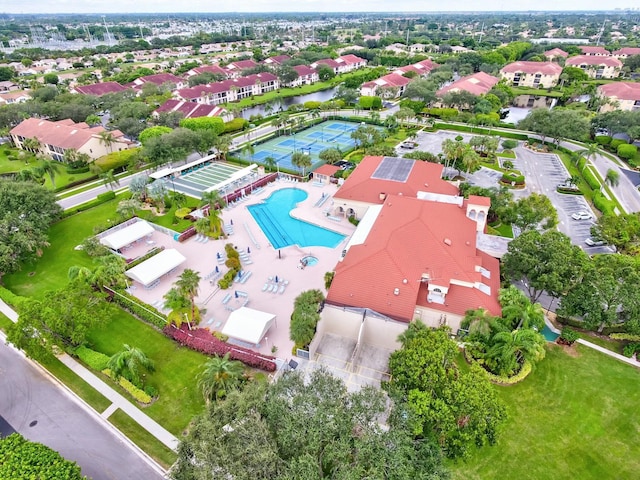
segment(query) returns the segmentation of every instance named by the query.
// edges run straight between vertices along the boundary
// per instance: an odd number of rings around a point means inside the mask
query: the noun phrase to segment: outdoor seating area
[[[249,300],[249,296],[247,292],[243,291],[236,290],[232,293],[227,293],[221,302],[225,310],[233,312],[239,308],[244,307],[248,304]]]
[[[289,284],[289,280],[284,280],[278,276],[274,277],[268,277],[268,279],[265,283],[262,288],[262,292],[268,293],[279,294],[283,294]]]

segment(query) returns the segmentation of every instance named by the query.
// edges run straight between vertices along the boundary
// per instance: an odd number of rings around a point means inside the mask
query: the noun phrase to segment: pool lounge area
[[[273,247],[279,249],[289,246],[296,245],[302,247],[317,246],[335,248],[344,240],[346,236],[329,229],[292,217],[290,212],[301,202],[308,198],[308,193],[302,189],[294,188],[285,188],[276,191],[260,203],[247,206],[248,210]]]

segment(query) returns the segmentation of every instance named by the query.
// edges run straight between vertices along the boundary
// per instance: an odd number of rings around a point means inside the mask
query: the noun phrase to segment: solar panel
[[[374,172],[371,177],[373,179],[378,179],[395,181],[405,183],[407,180],[414,164],[413,160],[394,157],[384,157],[383,159]]]

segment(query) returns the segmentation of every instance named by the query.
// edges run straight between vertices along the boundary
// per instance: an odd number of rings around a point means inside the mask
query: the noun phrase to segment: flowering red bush
[[[194,350],[210,355],[223,356],[228,352],[231,359],[240,361],[248,366],[271,372],[276,371],[276,364],[273,356],[260,354],[250,349],[228,344],[218,339],[208,330],[200,328],[189,330],[187,324],[182,324],[180,328],[172,324],[164,326],[163,333],[180,344]]]

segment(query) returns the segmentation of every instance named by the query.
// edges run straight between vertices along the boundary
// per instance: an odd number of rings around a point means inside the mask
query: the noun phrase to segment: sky
[[[190,0],[183,2],[171,0],[4,0],[0,4],[0,13],[131,13],[212,12],[378,12],[391,11],[395,12],[408,11],[413,12],[444,11],[476,11],[577,10],[593,10],[627,8],[637,4],[631,0],[610,0],[606,2],[599,0],[582,0],[578,2],[574,0],[485,0],[471,3],[470,0],[450,0],[443,2],[424,0],[300,0],[293,2],[289,0],[250,0],[243,2],[200,0]]]

